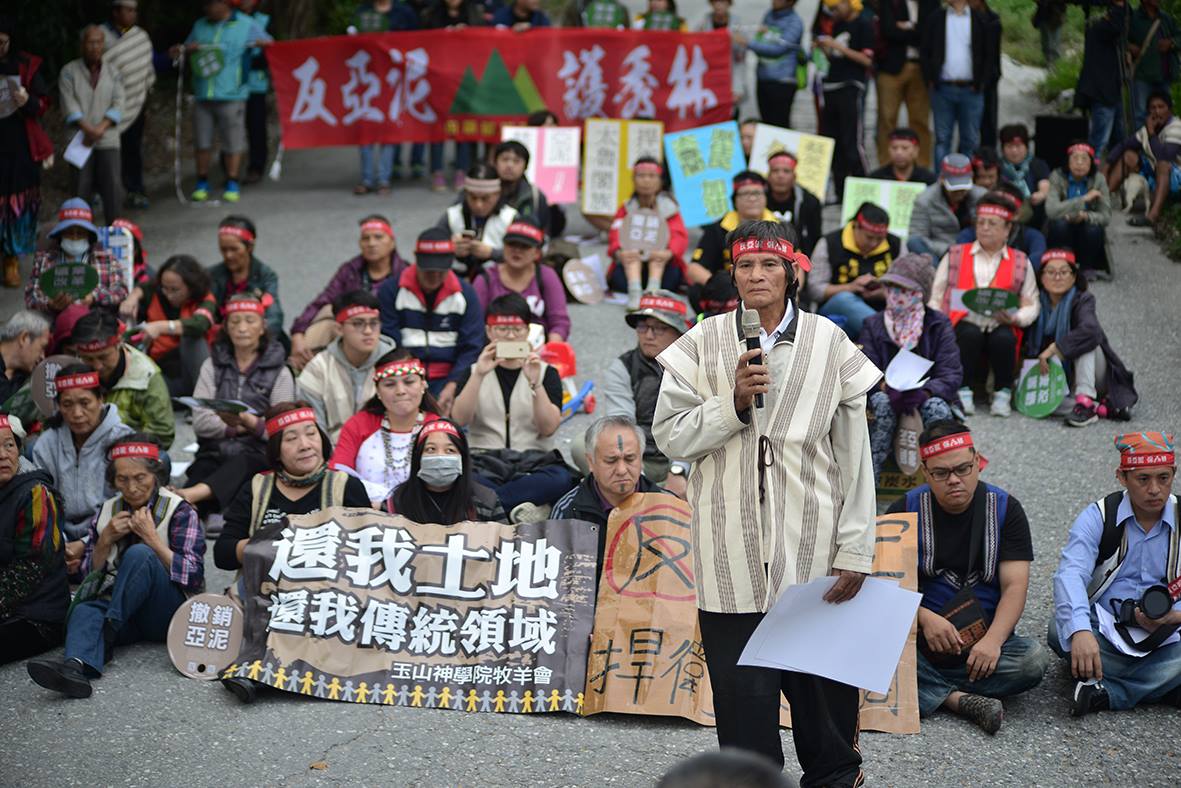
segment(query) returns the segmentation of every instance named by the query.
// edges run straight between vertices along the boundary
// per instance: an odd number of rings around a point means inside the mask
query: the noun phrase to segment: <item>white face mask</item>
[[[458,479],[462,472],[462,457],[458,455],[431,455],[422,457],[420,468],[417,475],[420,480],[431,487],[443,488],[451,486]]]
[[[75,259],[83,257],[89,250],[91,245],[89,239],[63,239],[60,243],[61,250],[69,257]]]

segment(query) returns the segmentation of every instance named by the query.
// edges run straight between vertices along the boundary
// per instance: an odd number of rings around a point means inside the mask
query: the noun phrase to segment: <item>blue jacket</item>
[[[445,383],[456,380],[476,362],[484,344],[483,312],[477,296],[471,285],[449,272],[441,288],[435,295],[431,306],[427,307],[426,298],[418,282],[416,266],[408,266],[397,279],[389,276],[378,291],[383,333],[424,363],[432,392],[437,393]]]
[[[796,84],[797,61],[804,30],[803,22],[793,9],[768,10],[761,23],[768,30],[748,42],[748,48],[758,56],[756,75],[757,81],[764,81]]]

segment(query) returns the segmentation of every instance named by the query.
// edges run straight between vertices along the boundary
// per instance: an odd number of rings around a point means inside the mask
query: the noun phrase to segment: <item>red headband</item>
[[[415,251],[416,255],[421,254],[433,255],[438,254],[454,254],[455,250],[454,244],[452,240],[425,240],[421,239],[416,242]]]
[[[633,170],[635,174],[648,173],[650,174],[663,175],[663,168],[661,165],[654,162],[641,162],[634,165]]]
[[[951,435],[934,440],[920,447],[920,456],[923,461],[947,452],[963,448],[975,448],[970,433],[965,432]]]
[[[703,311],[716,312],[727,312],[736,309],[739,303],[738,299],[720,300],[706,299],[702,299],[699,303]]]
[[[875,223],[870,221],[865,218],[863,213],[859,212],[856,216],[857,225],[867,232],[883,235],[887,235],[889,229],[888,224]]]
[[[1001,218],[1007,222],[1013,221],[1013,212],[1005,207],[993,204],[987,204],[978,205],[977,210],[977,216],[995,216]]]
[[[521,235],[532,239],[540,243],[544,243],[544,234],[541,229],[525,222],[513,222],[507,229],[505,233],[506,237],[510,235]]]
[[[1047,262],[1057,260],[1065,261],[1073,267],[1077,265],[1076,256],[1074,252],[1067,249],[1056,248],[1050,249],[1043,253],[1041,260],[1041,266],[1044,266]]]
[[[76,352],[83,353],[97,353],[119,344],[121,332],[105,340],[100,339],[82,343],[76,343],[74,347]],[[120,327],[121,331],[123,327],[121,323]]]
[[[1093,159],[1095,155],[1095,150],[1089,143],[1081,142],[1069,146],[1067,149],[1067,155],[1070,156],[1077,152],[1085,152],[1089,157]]]
[[[55,390],[59,394],[64,391],[78,389],[97,389],[99,386],[99,375],[97,371],[69,374],[57,376],[54,381]]]
[[[375,369],[373,378],[375,382],[391,377],[403,376],[413,374],[426,377],[426,369],[418,358],[409,358],[388,363]]]
[[[82,208],[65,208],[59,211],[58,217],[60,221],[63,221],[72,219],[88,221],[93,221],[93,215],[91,210]]]
[[[261,316],[265,315],[266,307],[262,302],[251,299],[237,300],[231,301],[224,305],[223,312],[227,315],[234,313],[252,313]]]
[[[310,408],[299,408],[294,410],[286,411],[266,421],[266,432],[268,438],[280,433],[287,427],[306,422],[316,423],[316,416],[314,410]]]
[[[1121,434],[1115,438],[1115,446],[1121,453],[1119,470],[1128,470],[1149,467],[1171,467],[1175,465],[1175,454],[1172,434],[1158,432],[1142,432]]]
[[[745,186],[754,185],[758,186],[765,191],[766,187],[765,183],[759,180],[752,178],[742,178],[744,179],[734,180],[732,186],[734,191],[736,192],[741,188]]]
[[[437,432],[442,432],[457,438],[460,438],[460,432],[452,422],[444,419],[438,419],[425,424],[421,429],[416,439],[418,443],[423,442],[428,435]]]
[[[109,459],[113,460],[121,458],[137,458],[153,460],[159,460],[159,449],[155,444],[145,443],[126,443],[113,446],[110,452]]]
[[[687,315],[687,308],[685,304],[679,300],[660,296],[650,295],[643,295],[640,300],[638,310],[652,309],[663,311],[674,312],[680,315]]]
[[[12,425],[9,418],[9,414],[0,413],[0,429],[7,429],[13,432]]]
[[[971,166],[974,168],[995,169],[1000,165],[997,163],[986,163],[981,157],[973,157],[971,160]]]
[[[768,164],[770,164],[779,158],[786,158],[791,161],[793,168],[798,164],[798,159],[791,153],[785,150],[781,150],[771,154],[768,158]]]
[[[369,220],[364,222],[360,226],[360,230],[362,234],[368,231],[376,231],[384,233],[392,238],[394,237],[394,233],[391,227],[387,222],[379,220]]]
[[[505,315],[487,315],[486,322],[486,326],[522,326],[526,325],[526,321],[515,315]]]
[[[355,317],[362,316],[378,316],[380,313],[378,309],[363,305],[354,305],[345,308],[335,316],[336,323],[342,324]]]
[[[731,247],[731,262],[736,263],[740,255],[747,254],[768,253],[779,257],[786,262],[793,262],[806,272],[811,270],[811,262],[805,254],[795,250],[793,246],[784,239],[764,240],[756,238],[747,238],[736,241]]]
[[[255,240],[255,235],[247,229],[240,227],[227,225],[218,227],[218,235],[226,235],[238,238],[245,243],[253,243]]]

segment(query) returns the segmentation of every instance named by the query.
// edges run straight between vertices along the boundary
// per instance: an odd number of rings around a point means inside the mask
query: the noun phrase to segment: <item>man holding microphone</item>
[[[801,785],[856,786],[862,781],[857,743],[859,690],[822,677],[736,664],[749,638],[784,588],[830,574],[838,578],[824,600],[837,604],[855,597],[871,568],[874,551],[875,492],[864,397],[882,374],[829,320],[797,309],[800,271],[809,271],[809,258],[796,250],[794,229],[774,221],[752,221],[741,224],[728,237],[734,281],[742,301],[738,310],[703,320],[657,357],[665,372],[653,424],[654,440],[669,457],[693,463],[689,483],[700,628],[711,680],[719,744],[756,751],[782,764],[784,759],[779,732],[780,692],[791,702],[797,756],[804,771]]]

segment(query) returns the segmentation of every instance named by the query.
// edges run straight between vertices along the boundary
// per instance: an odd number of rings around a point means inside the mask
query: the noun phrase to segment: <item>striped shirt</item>
[[[157,80],[153,62],[153,49],[150,37],[141,27],[134,26],[121,34],[109,23],[103,27],[105,42],[104,62],[116,67],[123,77],[124,100],[122,118],[119,127],[120,134],[137,120],[145,103],[147,94]]]
[[[875,492],[866,418],[866,394],[882,374],[831,321],[796,309],[795,319],[766,355],[772,384],[763,408],[736,414],[733,395],[738,357],[745,349],[738,322],[739,311],[709,318],[688,331],[656,359],[665,370],[652,427],[657,446],[672,459],[693,462],[688,488],[699,608],[714,613],[766,612],[787,586],[804,583],[837,569],[869,573],[874,555]],[[761,475],[766,496],[759,496]]]

